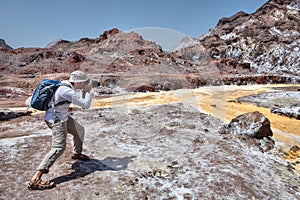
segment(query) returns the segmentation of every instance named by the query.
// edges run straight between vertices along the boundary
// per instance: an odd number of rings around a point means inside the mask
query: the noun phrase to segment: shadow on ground
[[[60,176],[53,179],[52,181],[56,183],[57,185],[66,182],[88,175],[97,171],[108,171],[106,170],[116,171],[125,170],[130,162],[135,158],[137,157],[135,156],[127,156],[123,158],[112,157],[108,157],[103,160],[93,159],[87,160],[89,161],[77,161],[74,163],[72,165],[73,172],[69,174]]]

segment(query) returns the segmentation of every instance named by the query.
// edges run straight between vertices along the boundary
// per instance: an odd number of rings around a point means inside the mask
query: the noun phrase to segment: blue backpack
[[[41,111],[44,111],[48,109],[49,107],[49,102],[51,101],[52,97],[55,93],[55,92],[61,84],[61,82],[57,80],[43,79],[38,85],[33,94],[31,101],[31,107]],[[65,103],[67,103],[70,101],[62,101],[57,104],[53,105],[56,106],[61,105]]]

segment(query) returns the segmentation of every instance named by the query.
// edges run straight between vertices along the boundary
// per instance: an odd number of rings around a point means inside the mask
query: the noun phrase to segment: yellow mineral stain
[[[298,161],[299,157],[300,159],[300,147],[296,145],[292,146],[288,151],[287,154],[284,158],[289,161],[292,162],[294,162]],[[300,173],[300,165],[298,164],[294,166],[296,167],[295,168],[298,173]]]
[[[178,100],[172,93],[172,92],[150,92],[148,93],[139,93],[129,94],[121,96],[117,96],[98,100],[93,101],[93,106],[94,108],[105,107],[109,107],[130,106],[147,106],[163,104],[170,103],[178,102]]]

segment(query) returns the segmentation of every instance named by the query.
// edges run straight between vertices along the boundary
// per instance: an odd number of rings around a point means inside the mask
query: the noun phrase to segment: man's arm
[[[77,93],[72,89],[70,89],[66,90],[62,96],[65,99],[73,103],[74,104],[79,106],[85,109],[88,109],[90,107],[92,99],[92,95],[88,86],[85,90],[84,92],[82,89],[82,94]],[[83,93],[85,93],[84,97],[83,94]]]

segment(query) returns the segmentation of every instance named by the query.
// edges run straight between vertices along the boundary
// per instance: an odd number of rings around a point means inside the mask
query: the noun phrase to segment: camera
[[[92,80],[88,79],[85,83],[85,85],[87,85],[91,83],[92,83],[92,87],[95,88],[100,86],[101,85],[100,82],[96,80]]]

